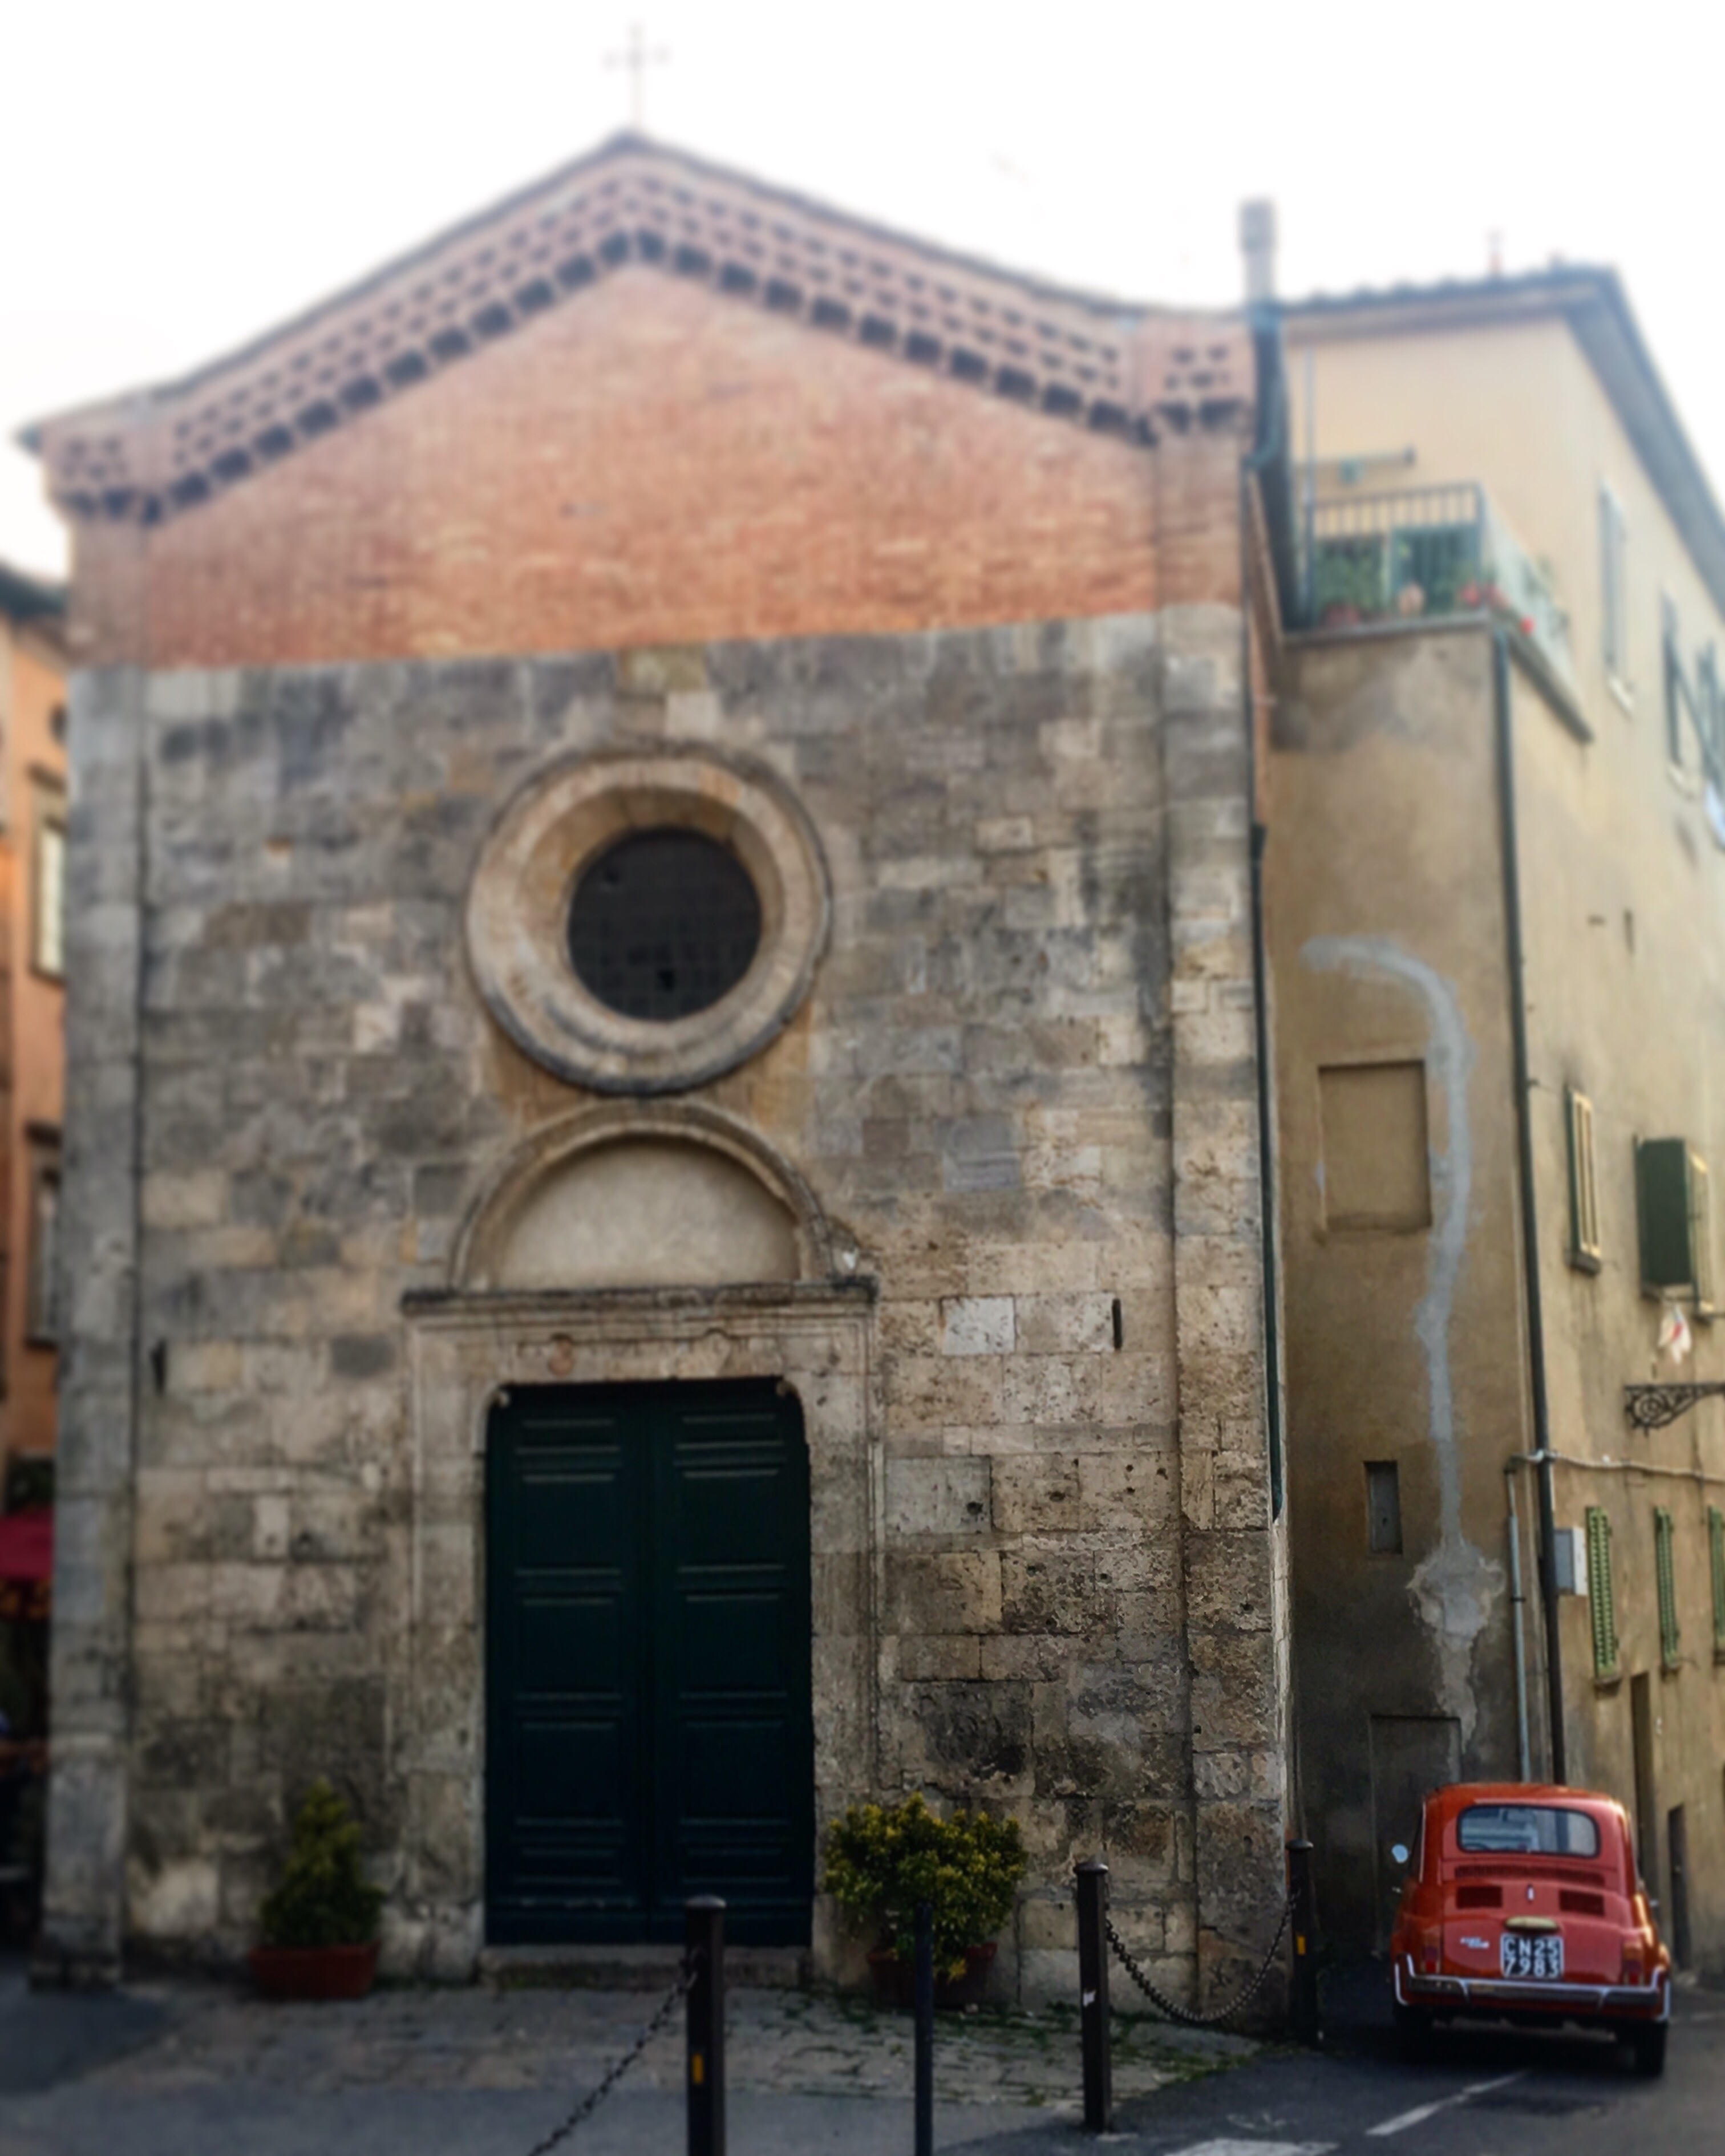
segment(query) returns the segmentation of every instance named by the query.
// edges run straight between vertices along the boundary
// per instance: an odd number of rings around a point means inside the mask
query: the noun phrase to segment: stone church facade
[[[1252,731],[1239,501],[1253,421],[1250,346],[1239,323],[1096,302],[957,260],[627,138],[187,382],[44,424],[34,438],[75,534],[65,1307],[46,1962],[69,1974],[110,1973],[129,1948],[220,1958],[245,1945],[296,1794],[325,1772],[362,1811],[396,1971],[465,1976],[485,1947],[663,1937],[684,1892],[723,1891],[742,1937],[809,1950],[824,1977],[856,1967],[817,1888],[819,1834],[849,1802],[916,1789],[1017,1815],[1032,1861],[999,1980],[1031,1996],[1070,1983],[1072,1861],[1105,1854],[1122,1928],[1168,1983],[1214,1997],[1275,1932],[1288,1809],[1282,1536],[1273,1493],[1251,886]]]

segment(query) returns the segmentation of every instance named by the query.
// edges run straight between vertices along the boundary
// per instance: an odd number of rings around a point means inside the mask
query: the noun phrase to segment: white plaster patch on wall
[[[1354,936],[1312,938],[1301,948],[1302,961],[1311,968],[1402,985],[1420,998],[1427,1017],[1426,1082],[1444,1096],[1448,1147],[1429,1150],[1433,1219],[1429,1237],[1426,1290],[1414,1316],[1428,1372],[1428,1430],[1438,1464],[1440,1514],[1439,1543],[1413,1572],[1409,1593],[1438,1650],[1442,1704],[1461,1722],[1464,1742],[1471,1742],[1477,1717],[1471,1669],[1474,1646],[1489,1621],[1492,1604],[1504,1593],[1503,1568],[1470,1543],[1461,1528],[1461,1466],[1450,1348],[1456,1288],[1466,1251],[1472,1172],[1472,1140],[1468,1083],[1476,1056],[1454,989],[1445,977],[1386,937]]]

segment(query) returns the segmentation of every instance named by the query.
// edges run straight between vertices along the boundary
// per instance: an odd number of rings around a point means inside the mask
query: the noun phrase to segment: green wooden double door
[[[799,1409],[770,1382],[518,1389],[491,1412],[487,1451],[487,1922],[494,1943],[680,1940],[685,1899],[703,1892],[726,1898],[728,1935],[754,1944],[808,1943],[814,1871],[809,1470]]]

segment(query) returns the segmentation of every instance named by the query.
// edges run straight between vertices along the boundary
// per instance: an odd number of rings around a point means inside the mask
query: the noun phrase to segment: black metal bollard
[[[698,1897],[685,1903],[685,1948],[693,1971],[687,1998],[687,2156],[726,2156],[725,2067],[724,1901],[715,1897]]]
[[[1104,1928],[1107,1904],[1108,1867],[1093,1858],[1076,1867],[1085,2128],[1092,2133],[1107,2133],[1112,2123],[1111,2062],[1110,2051],[1107,1944]]]
[[[918,1904],[916,1922],[914,2110],[915,2115],[915,2156],[934,2156],[933,2117],[934,1972],[932,1907],[926,1902]]]
[[[1319,2020],[1314,1892],[1312,1867],[1312,1844],[1300,1838],[1287,1845],[1288,1885],[1292,1905],[1291,1924],[1293,1939],[1293,1958],[1289,1999],[1290,2030],[1297,2041],[1314,2046],[1319,2040]]]

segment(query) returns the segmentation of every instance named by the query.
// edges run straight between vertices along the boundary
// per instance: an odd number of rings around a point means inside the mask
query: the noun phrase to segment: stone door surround
[[[615,1103],[567,1117],[530,1140],[488,1184],[456,1249],[450,1288],[405,1298],[411,1481],[408,1542],[408,1599],[391,1684],[407,1820],[405,1875],[390,1909],[388,1962],[404,1973],[468,1978],[483,1943],[485,1466],[488,1413],[498,1392],[520,1385],[773,1378],[798,1397],[809,1455],[817,1836],[833,1815],[876,1788],[883,1466],[874,1348],[875,1284],[867,1278],[818,1276],[770,1283],[521,1291],[477,1287],[523,1194],[585,1148],[653,1132],[719,1146],[751,1168],[794,1216],[805,1268],[831,1265],[833,1240],[806,1185],[743,1127],[713,1110]],[[830,1912],[816,1901],[814,1958],[830,1973],[836,1948]]]

